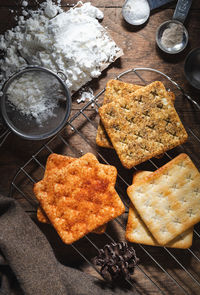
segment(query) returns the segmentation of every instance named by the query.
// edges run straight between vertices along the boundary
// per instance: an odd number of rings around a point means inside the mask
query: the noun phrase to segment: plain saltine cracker
[[[200,174],[199,172],[189,157],[185,154],[181,154],[159,169],[136,184],[128,187],[127,192],[133,204],[148,228],[160,245],[164,245],[171,241],[179,235],[187,230],[200,221]]]
[[[139,243],[154,246],[160,246],[158,242],[155,239],[139,215],[137,211],[131,202],[129,209],[129,212],[127,225],[126,228],[126,239],[131,242],[135,243]],[[188,248],[192,245],[193,235],[193,227],[192,227],[176,237],[174,240],[165,245],[166,247],[175,248],[179,248],[184,249]],[[133,179],[133,185],[144,178],[145,177],[149,175],[154,172],[144,171],[139,171],[134,174]]]

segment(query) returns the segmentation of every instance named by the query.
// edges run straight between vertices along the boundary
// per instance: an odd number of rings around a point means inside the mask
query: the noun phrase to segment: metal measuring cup
[[[145,23],[148,19],[151,11],[169,3],[175,1],[173,0],[143,0],[143,5],[145,5],[145,13],[140,16],[140,18],[134,18],[134,11],[131,11],[131,6],[132,4],[134,8],[134,2],[136,2],[136,0],[125,0],[125,1],[122,7],[122,13],[123,17],[126,21],[128,23],[135,26],[139,26]],[[139,0],[137,0],[138,3]]]
[[[183,24],[187,16],[192,3],[192,0],[178,0],[173,16],[172,20],[167,21],[161,24],[158,28],[156,34],[156,41],[159,48],[163,51],[169,54],[176,54],[184,50],[187,46],[189,37],[188,38],[188,33],[184,25]],[[162,39],[164,32],[168,29],[170,29],[173,24],[180,27],[182,30],[182,40],[176,44],[170,47],[165,46],[163,42],[162,43]]]

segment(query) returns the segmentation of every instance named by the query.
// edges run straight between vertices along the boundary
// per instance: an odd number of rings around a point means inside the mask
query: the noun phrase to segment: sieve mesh
[[[38,140],[50,137],[60,130],[64,125],[69,116],[71,108],[71,101],[70,94],[67,87],[62,79],[58,75],[51,71],[41,67],[36,66],[32,66],[18,72],[9,79],[5,84],[3,88],[3,95],[1,99],[1,108],[4,121],[11,130],[18,135],[24,138]]]

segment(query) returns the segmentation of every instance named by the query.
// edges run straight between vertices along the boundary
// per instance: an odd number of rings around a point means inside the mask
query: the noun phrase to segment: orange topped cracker
[[[46,223],[50,224],[50,222],[48,218],[45,213],[41,207],[38,207],[37,212],[37,217],[38,221],[42,223]],[[105,224],[103,225],[98,227],[92,231],[93,233],[97,234],[101,234],[105,233],[107,226],[107,224]]]
[[[55,173],[56,171],[65,167],[72,162],[76,160],[76,158],[74,158],[66,156],[53,153],[53,154],[50,155],[47,160],[45,172],[43,180],[40,180],[44,182],[46,177],[52,173]],[[41,207],[38,207],[37,212],[37,219],[42,223],[50,223],[50,222],[44,211]],[[101,234],[105,232],[106,228],[106,224],[105,224],[96,229],[92,232],[99,234]]]
[[[76,159],[71,157],[66,156],[53,153],[54,154],[50,154],[47,160],[44,176],[41,182],[44,182],[46,177],[52,173],[54,173],[55,170],[61,169],[69,164]],[[42,208],[38,207],[37,212],[37,220],[43,223],[50,223],[50,222],[44,211]]]
[[[37,210],[37,217],[38,221],[42,223],[46,223],[50,224],[50,222],[48,218],[42,208],[39,206]]]
[[[42,223],[46,223],[50,224],[50,222],[48,218],[45,213],[41,207],[38,207],[37,212],[37,217],[38,221]],[[103,225],[98,227],[92,231],[93,233],[97,234],[101,234],[105,233],[107,226],[107,224],[105,224]]]
[[[188,136],[171,101],[167,96],[167,92],[162,82],[156,81],[145,87],[140,88],[133,93],[123,97],[117,102],[113,102],[106,104],[99,108],[99,114],[108,135],[118,155],[123,166],[129,169],[151,158],[159,155],[185,142]]]
[[[126,210],[120,198],[114,189],[114,185],[117,175],[117,171],[115,167],[107,165],[100,164],[93,154],[89,153],[71,163],[66,167],[62,168],[50,175],[48,175],[45,182],[38,182],[34,187],[35,194],[52,225],[53,225],[63,241],[68,244],[72,243],[98,227],[105,224],[112,219],[122,214]]]
[[[50,174],[50,172],[51,174],[53,169],[63,169],[61,168],[65,167],[72,162],[76,160],[76,158],[71,157],[64,155],[57,154],[53,153],[54,154],[50,154],[47,160],[46,167],[45,171],[44,178]]]

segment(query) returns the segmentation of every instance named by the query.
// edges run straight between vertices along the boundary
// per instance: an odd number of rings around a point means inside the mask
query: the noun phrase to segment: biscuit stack
[[[173,93],[167,92],[163,84],[158,81],[152,83],[144,87],[136,85],[130,84],[115,80],[112,80],[107,83],[103,105],[99,108],[100,122],[98,129],[96,140],[97,145],[109,148],[113,147],[116,151],[123,166],[129,169],[153,157],[157,157],[166,151],[175,147],[183,143],[187,140],[188,136],[174,107],[173,102],[175,98]]]
[[[34,185],[34,193],[40,204],[37,215],[39,220],[43,222],[50,222],[56,230],[65,244],[70,244],[79,239],[88,233],[93,231],[100,227],[100,232],[105,230],[105,224],[125,212],[125,208],[114,187],[116,182],[117,172],[116,168],[112,166],[100,164],[95,156],[90,153],[88,153],[77,159],[65,156],[54,154],[50,155],[47,162],[44,178],[39,182]]]
[[[171,247],[176,248],[187,248],[192,245],[193,231],[193,225],[200,221],[200,174],[188,155],[181,154],[154,172],[140,172],[133,176],[133,184],[128,188],[127,192],[130,199],[131,203],[126,231],[126,237],[128,241],[150,245]]]

